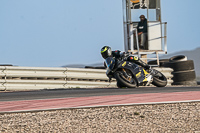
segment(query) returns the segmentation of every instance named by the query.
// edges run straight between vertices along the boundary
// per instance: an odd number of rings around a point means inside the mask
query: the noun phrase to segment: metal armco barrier
[[[29,89],[27,90],[44,89],[66,88],[84,88],[105,87],[116,87],[116,83],[115,81],[109,82],[104,70],[95,69],[75,68],[65,68],[37,67],[26,67],[4,66],[0,66],[0,90],[24,90]],[[168,79],[168,86],[169,84],[170,86],[173,81],[171,80],[172,76],[171,72],[173,71],[172,69],[168,68],[155,68],[158,70],[162,72]]]

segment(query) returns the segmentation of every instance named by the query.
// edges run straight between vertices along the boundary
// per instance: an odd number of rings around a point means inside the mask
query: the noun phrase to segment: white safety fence
[[[75,88],[81,88],[112,87],[116,87],[116,83],[115,81],[109,82],[104,70],[96,69],[74,68],[67,68],[35,67],[27,67],[5,66],[0,66],[0,90],[24,90],[28,89],[29,90],[42,89]],[[168,85],[171,85],[172,81],[171,82],[172,75],[171,73],[173,70],[169,68],[155,68],[164,73],[163,74],[168,78]]]

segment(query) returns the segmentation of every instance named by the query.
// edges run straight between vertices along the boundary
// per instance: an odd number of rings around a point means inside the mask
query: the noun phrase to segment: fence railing
[[[105,73],[105,70],[96,69],[74,68],[67,68],[39,67],[26,67],[6,66],[0,66],[0,90],[25,90],[46,89],[67,88],[87,88],[108,87],[116,87],[116,83],[115,80],[110,83]],[[173,81],[171,80],[172,76],[171,72],[173,71],[172,69],[168,68],[155,68],[158,69],[168,78],[168,86],[169,84],[170,86]]]

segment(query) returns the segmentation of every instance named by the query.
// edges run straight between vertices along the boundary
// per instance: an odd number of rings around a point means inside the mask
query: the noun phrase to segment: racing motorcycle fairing
[[[140,84],[144,84],[148,82],[150,80],[148,79],[147,78],[149,74],[147,71],[146,71],[141,67],[134,63],[127,61],[122,61],[118,66],[117,68],[120,69],[127,69],[132,72],[132,74],[135,78],[140,86]]]
[[[105,63],[107,67],[106,74],[106,75],[110,75],[108,74],[112,73],[113,69],[115,66],[115,59],[112,58],[114,57],[109,57],[105,59]]]
[[[125,69],[129,70],[132,74],[133,77],[135,78],[138,85],[146,85],[149,81],[150,83],[151,78],[147,76],[150,74],[142,67],[136,64],[129,61],[120,61],[119,63],[114,59],[116,58],[110,57],[109,57],[105,59],[105,63],[107,67],[106,71],[106,75],[110,78],[113,78],[113,75],[116,71]]]

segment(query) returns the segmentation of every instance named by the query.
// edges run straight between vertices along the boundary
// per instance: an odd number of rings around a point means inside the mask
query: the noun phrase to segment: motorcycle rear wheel
[[[165,87],[167,84],[167,78],[160,72],[154,69],[155,73],[157,73],[153,76],[153,80],[152,84],[158,87]]]
[[[125,70],[126,72],[129,76],[129,78],[125,78],[127,77],[120,71],[115,72],[115,74],[114,75],[117,81],[117,84],[121,86],[118,87],[122,88],[120,87],[136,88],[137,87],[137,83],[131,72],[127,70]]]

